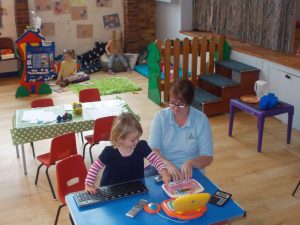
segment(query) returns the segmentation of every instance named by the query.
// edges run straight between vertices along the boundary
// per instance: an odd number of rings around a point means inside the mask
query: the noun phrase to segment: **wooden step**
[[[259,69],[255,67],[233,60],[222,60],[224,61],[220,61],[216,62],[216,66],[221,66],[236,72],[240,72],[238,73],[249,71],[259,71]]]
[[[199,80],[200,79],[213,85],[221,88],[224,87],[240,86],[239,85],[239,83],[233,80],[218,74],[207,74],[199,76]]]
[[[195,94],[194,99],[191,105],[204,113],[208,116],[211,116],[220,114],[224,113],[223,105],[222,103],[222,99],[208,92],[203,89],[199,88],[195,88]]]

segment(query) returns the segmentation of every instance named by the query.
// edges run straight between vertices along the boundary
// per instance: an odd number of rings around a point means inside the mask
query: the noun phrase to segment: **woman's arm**
[[[208,166],[212,163],[213,159],[213,156],[209,156],[203,155],[194,159],[188,160],[182,165],[181,169],[181,173],[184,179],[188,179],[192,177],[192,169],[195,168],[202,169]]]
[[[105,47],[105,50],[108,55],[110,55],[109,48],[111,46],[112,40],[109,40]]]

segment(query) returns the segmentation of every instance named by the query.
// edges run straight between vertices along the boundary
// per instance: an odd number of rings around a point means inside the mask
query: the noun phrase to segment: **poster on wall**
[[[51,36],[55,35],[55,23],[53,22],[49,22],[47,23],[42,23],[41,27],[41,31],[42,35],[46,37],[47,36]]]
[[[34,1],[35,5],[35,10],[38,11],[45,11],[52,10],[52,0],[36,0]]]
[[[91,24],[83,25],[85,24],[78,24],[77,27],[77,38],[91,38],[93,35],[93,25]]]
[[[86,0],[70,0],[70,3],[71,7],[82,6],[86,6]]]
[[[112,7],[112,0],[96,0],[96,6],[99,7]]]
[[[86,6],[83,6],[79,7],[71,7],[70,11],[71,13],[71,19],[74,20],[86,20],[87,18],[87,8]]]
[[[60,14],[69,13],[70,11],[70,4],[69,0],[53,0],[54,8],[54,14],[58,15]]]
[[[117,27],[120,27],[120,23],[119,16],[116,12],[116,14],[104,15],[103,18],[104,27],[105,29],[109,29]]]

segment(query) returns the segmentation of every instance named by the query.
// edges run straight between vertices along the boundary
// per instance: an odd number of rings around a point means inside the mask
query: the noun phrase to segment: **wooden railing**
[[[167,39],[162,43],[159,39],[155,42],[159,50],[161,58],[161,62],[164,66],[164,82],[159,77],[158,82],[158,86],[160,89],[160,93],[164,92],[164,101],[167,102],[169,101],[169,92],[172,81],[179,78],[179,72],[180,64],[182,67],[182,79],[186,79],[190,79],[196,87],[198,86],[197,81],[197,69],[199,66],[200,75],[214,72],[214,55],[217,51],[218,60],[222,60],[223,56],[223,48],[224,38],[220,34],[217,38],[213,35],[208,38],[206,36],[200,37],[202,38],[195,37],[190,41],[187,37],[182,41],[176,39],[173,41]],[[170,77],[170,73],[171,63],[174,70],[173,76],[172,80]],[[209,52],[208,57],[208,69],[206,64],[207,52]],[[189,58],[191,58],[191,72],[189,69]],[[198,66],[198,56],[200,56],[200,63]],[[188,76],[189,72],[191,73],[190,78]]]

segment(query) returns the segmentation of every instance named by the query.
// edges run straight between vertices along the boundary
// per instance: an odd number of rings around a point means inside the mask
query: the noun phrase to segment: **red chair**
[[[109,141],[110,139],[110,134],[112,126],[114,122],[117,117],[115,116],[108,116],[110,117],[105,117],[96,119],[94,125],[94,131],[93,135],[89,135],[85,136],[85,138],[87,142],[84,146],[83,151],[83,158],[85,158],[85,149],[88,144],[90,144],[89,152],[90,154],[91,163],[93,163],[93,159],[91,150],[94,145],[98,144],[102,141]]]
[[[35,185],[37,185],[39,174],[40,169],[44,164],[46,167],[46,174],[51,191],[54,199],[56,199],[56,198],[50,178],[48,172],[49,167],[53,165],[58,161],[63,159],[69,156],[78,154],[77,153],[77,149],[76,144],[75,133],[69,133],[53,138],[53,139],[51,143],[51,148],[49,153],[44,154],[37,156],[37,160],[41,162],[37,170],[36,178],[35,181]]]
[[[85,89],[80,91],[79,94],[79,102],[83,103],[88,102],[92,102],[101,101],[101,99],[99,89],[95,88],[91,88],[89,89]],[[81,131],[81,135],[82,143],[84,143],[83,134]]]
[[[101,101],[101,99],[99,89],[95,88],[91,88],[89,89],[85,89],[80,91],[79,94],[79,102],[83,103],[88,102],[92,102]]]
[[[31,104],[31,108],[45,107],[54,106],[53,100],[50,98],[43,98],[41,99],[37,99],[32,101]],[[33,142],[30,142],[33,154],[34,159],[35,157],[35,153],[34,146]]]
[[[87,175],[87,171],[82,156],[78,155],[74,155],[66,158],[57,163],[56,170],[57,183],[58,193],[59,198],[62,203],[59,207],[57,211],[55,222],[55,225],[57,224],[61,209],[63,207],[66,205],[65,198],[66,195],[72,192],[75,192],[79,191],[84,190],[85,186],[85,179]],[[76,183],[72,182],[69,181],[76,181]]]

